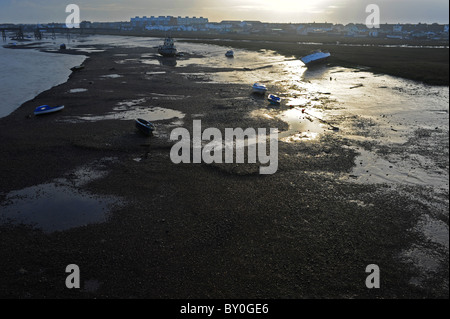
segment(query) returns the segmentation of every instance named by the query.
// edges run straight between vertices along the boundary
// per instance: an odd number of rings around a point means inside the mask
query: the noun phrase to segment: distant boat
[[[67,46],[66,48],[66,44],[61,44],[60,46],[60,50],[66,50]]]
[[[307,66],[313,65],[325,62],[331,55],[329,52],[323,52],[319,50],[312,53],[311,54],[301,58],[301,61]]]
[[[71,71],[76,72],[74,71],[79,71],[85,68],[83,67],[85,66],[79,65],[81,66],[76,66],[72,68],[71,67]]]
[[[264,94],[267,92],[267,87],[264,85],[259,83],[255,83],[252,88],[253,92],[253,93]]]
[[[271,104],[275,105],[279,105],[281,102],[281,98],[272,94],[271,94],[268,96],[268,100]]]
[[[155,126],[151,123],[150,122],[143,119],[137,119],[135,123],[136,127],[139,131],[145,135],[149,136],[153,135],[153,131],[155,130]]]
[[[171,37],[167,37],[164,41],[164,44],[158,47],[158,53],[163,56],[166,57],[175,57],[177,54],[177,50],[175,44],[174,46],[174,41]]]
[[[52,106],[44,105],[35,109],[34,114],[36,115],[40,115],[52,113],[60,111],[64,109],[64,105]]]
[[[234,57],[234,51],[232,50],[230,50],[226,52],[225,55],[226,57],[230,57],[230,58]]]

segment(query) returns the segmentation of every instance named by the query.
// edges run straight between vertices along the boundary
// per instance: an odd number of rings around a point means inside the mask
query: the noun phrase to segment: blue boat
[[[268,97],[269,102],[274,105],[279,105],[281,102],[281,98],[272,94],[271,93]]]
[[[40,115],[52,113],[60,111],[64,109],[64,105],[52,106],[44,105],[35,109],[34,114],[36,115]]]
[[[152,136],[155,129],[155,126],[151,123],[143,119],[137,119],[135,123],[136,123],[136,127],[139,131],[145,135],[150,136]]]

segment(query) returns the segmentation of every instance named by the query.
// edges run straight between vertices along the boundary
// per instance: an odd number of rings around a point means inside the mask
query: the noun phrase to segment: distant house
[[[396,33],[402,33],[403,29],[403,26],[402,26],[398,24],[393,27],[393,32]]]

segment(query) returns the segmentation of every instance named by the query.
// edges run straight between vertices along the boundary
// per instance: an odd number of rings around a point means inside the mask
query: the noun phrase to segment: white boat
[[[311,54],[301,58],[301,61],[307,66],[316,64],[324,62],[332,55],[328,52],[323,52],[319,50],[317,51],[316,51]]]
[[[234,51],[232,50],[230,50],[226,52],[225,56],[228,57],[234,57]]]
[[[267,87],[264,85],[259,83],[255,83],[252,88],[253,92],[253,93],[264,94],[267,92]]]

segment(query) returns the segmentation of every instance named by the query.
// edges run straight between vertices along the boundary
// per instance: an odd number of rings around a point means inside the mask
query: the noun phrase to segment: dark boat
[[[135,123],[136,123],[136,127],[139,131],[145,135],[150,136],[152,136],[155,129],[155,126],[151,123],[143,119],[137,119]]]
[[[85,66],[79,65],[81,66],[76,66],[72,68],[71,67],[71,71],[76,72],[74,71],[79,71],[85,68],[83,67]]]
[[[235,57],[234,56],[234,51],[232,50],[230,50],[226,52],[225,56],[231,58]]]
[[[52,106],[47,105],[43,105],[41,106],[36,108],[34,112],[35,115],[40,115],[52,113],[60,111],[64,109],[64,105]]]
[[[164,41],[164,44],[158,47],[158,53],[163,56],[166,57],[175,57],[177,54],[177,50],[175,44],[174,46],[174,41],[171,37],[167,37]]]

